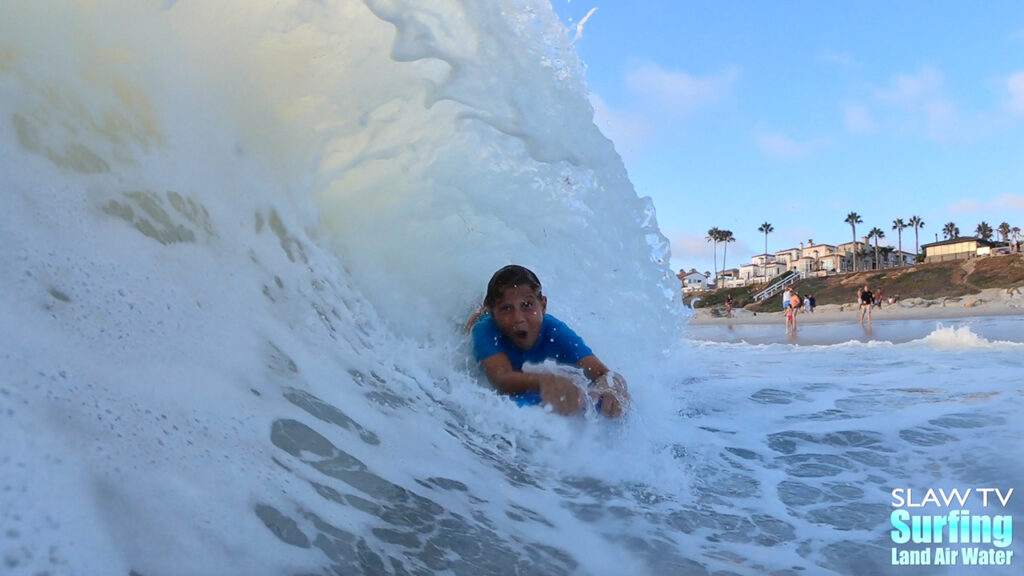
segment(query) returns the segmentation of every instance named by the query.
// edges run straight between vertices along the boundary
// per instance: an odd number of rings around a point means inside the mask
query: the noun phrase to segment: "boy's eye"
[[[533,301],[531,300],[526,300],[522,302],[522,307],[528,309],[533,307]]]

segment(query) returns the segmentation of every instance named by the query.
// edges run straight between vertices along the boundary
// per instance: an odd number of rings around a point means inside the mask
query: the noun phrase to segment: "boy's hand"
[[[542,404],[551,406],[554,412],[564,415],[578,413],[583,407],[583,398],[579,388],[570,378],[545,373],[541,378],[540,385],[540,392]]]
[[[630,398],[625,380],[617,373],[609,372],[595,379],[589,391],[590,395],[595,404],[600,403],[600,411],[602,415],[613,418],[621,416],[629,407]]]

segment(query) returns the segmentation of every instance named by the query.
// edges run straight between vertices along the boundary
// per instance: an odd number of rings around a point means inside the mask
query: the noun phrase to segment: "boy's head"
[[[489,283],[485,304],[498,328],[515,346],[522,350],[528,350],[534,347],[538,341],[543,325],[543,319],[546,309],[546,299],[541,292],[541,285],[535,274],[524,267],[511,265],[496,272]]]
[[[527,286],[534,290],[538,298],[542,298],[541,283],[535,274],[527,268],[517,265],[508,265],[495,272],[488,284],[484,305],[491,309],[504,293],[506,289],[521,286]]]

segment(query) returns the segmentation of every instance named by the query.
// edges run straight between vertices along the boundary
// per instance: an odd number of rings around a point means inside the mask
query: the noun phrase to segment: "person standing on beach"
[[[790,291],[790,298],[788,307],[785,308],[786,326],[786,334],[796,333],[797,325],[796,315],[800,306],[800,295],[795,291]]]
[[[790,302],[793,292],[791,288],[787,287],[783,294],[783,300],[782,305],[785,312],[790,306]]]
[[[866,314],[869,326],[871,323],[871,310],[874,304],[874,297],[867,284],[862,289],[858,290],[858,295],[860,306],[860,322],[863,326]]]
[[[728,294],[726,300],[726,318],[732,318],[733,299],[731,294]]]

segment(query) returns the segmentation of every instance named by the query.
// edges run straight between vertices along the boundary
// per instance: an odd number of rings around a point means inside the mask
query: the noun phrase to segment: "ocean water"
[[[99,2],[0,2],[0,522],[0,571],[4,574],[270,575],[285,574],[1011,574],[1022,560],[1000,567],[892,566],[892,490],[1024,489],[1022,342],[1010,319],[993,320],[997,332],[952,321],[912,337],[804,345],[690,340],[652,204],[637,195],[613,146],[593,124],[584,71],[548,2],[289,1],[109,1]],[[473,365],[462,324],[479,302],[492,270],[512,261],[531,266],[544,282],[551,312],[570,322],[632,387],[634,410],[620,423],[519,408],[490,391]],[[974,514],[1024,516],[1024,494],[984,504],[975,490],[965,505]],[[978,546],[1023,554],[1020,540]]]
[[[720,323],[687,325],[684,335],[691,340],[752,344],[764,344],[785,343],[798,346],[839,344],[851,342],[871,343],[878,342],[901,344],[928,337],[939,338],[952,330],[957,333],[968,334],[955,340],[957,346],[964,346],[974,337],[980,342],[1021,342],[1024,337],[1024,314],[964,317],[957,320],[916,318],[878,318],[882,313],[876,313],[876,318],[870,323],[860,324],[858,312],[852,311],[842,321],[815,323],[814,315],[798,317],[798,330],[790,334],[785,330],[784,319],[780,316],[777,322],[761,324],[732,324]]]

